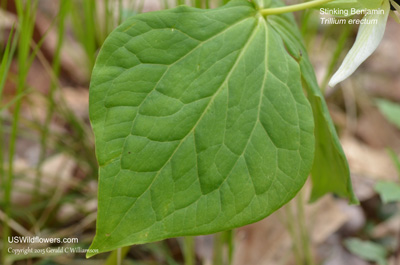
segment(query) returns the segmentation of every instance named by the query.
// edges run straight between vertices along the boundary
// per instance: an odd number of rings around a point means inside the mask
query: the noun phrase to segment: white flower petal
[[[384,0],[382,8],[385,12],[385,13],[381,15],[377,14],[371,15],[365,15],[364,19],[371,20],[377,19],[377,24],[362,24],[359,29],[355,43],[349,52],[346,56],[342,64],[338,70],[333,76],[328,84],[332,87],[350,76],[376,49],[381,41],[383,37],[390,9],[390,5],[388,0]]]

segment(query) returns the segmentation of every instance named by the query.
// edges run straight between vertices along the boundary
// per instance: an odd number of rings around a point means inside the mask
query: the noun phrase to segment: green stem
[[[195,260],[194,243],[194,237],[192,236],[188,236],[184,237],[184,257],[185,265],[193,265],[195,264]]]
[[[321,89],[324,94],[326,92],[325,91],[328,85],[328,83],[333,74],[335,66],[340,58],[340,56],[345,49],[344,49],[347,42],[347,40],[352,28],[353,28],[350,24],[346,24],[343,30],[342,28],[341,34],[337,43],[337,46],[333,53],[328,67],[322,83],[321,85]]]
[[[229,230],[221,232],[220,232],[214,235],[214,244],[213,251],[214,249],[213,258],[213,265],[231,265],[233,261],[234,243],[234,230]]]
[[[229,265],[233,264],[234,246],[234,230],[229,230],[224,232],[225,236],[225,240],[228,247],[228,265]]]
[[[110,18],[112,15],[110,8],[109,0],[104,0],[105,10],[104,28],[103,37],[102,35],[101,43],[103,43],[109,33],[111,28],[110,23]]]
[[[18,76],[16,94],[19,95],[23,93],[25,88],[25,83],[29,68],[26,62],[28,61],[29,55],[30,41],[33,33],[34,23],[36,16],[36,11],[38,0],[31,0],[25,1],[19,0],[15,2],[18,16],[19,28],[18,51]],[[7,177],[4,181],[4,200],[5,224],[2,235],[5,242],[10,233],[10,229],[8,222],[11,217],[12,212],[11,201],[11,197],[14,178],[14,160],[16,149],[16,143],[18,134],[20,113],[22,102],[22,98],[16,101],[13,116],[13,121],[12,121],[8,152],[8,166]],[[4,264],[6,264],[7,250],[7,245],[3,245],[3,249],[2,256]]]
[[[214,234],[213,254],[213,265],[222,265],[223,263],[223,243],[224,243],[222,234],[221,232],[219,233]]]
[[[261,9],[260,12],[263,16],[272,15],[274,15],[286,13],[299,11],[316,7],[330,2],[334,0],[314,0],[316,1],[311,1],[299,4],[281,7],[273,8]]]
[[[9,35],[9,38],[3,54],[3,58],[1,62],[0,69],[0,101],[1,103],[3,89],[7,78],[13,56],[16,49],[17,39],[17,33],[13,26]],[[8,196],[11,196],[11,191],[7,191],[6,187],[9,187],[8,182],[5,176],[6,172],[4,168],[5,154],[5,146],[3,126],[3,114],[0,108],[0,185],[3,189],[4,194],[4,202],[0,203],[1,208],[8,208],[5,202],[9,200]],[[8,253],[7,252],[7,247],[8,241],[7,239],[9,232],[8,216],[6,214],[3,223],[3,230],[2,234],[3,238],[3,249],[1,253],[1,259],[5,265]]]
[[[118,0],[118,24],[119,26],[122,22],[123,14],[123,5],[122,0]]]
[[[129,252],[130,246],[127,247],[119,248],[118,249],[113,251],[108,257],[105,263],[102,264],[105,265],[120,265]]]
[[[302,191],[302,189],[299,193],[298,197],[295,199],[297,203],[298,227],[299,225],[300,235],[301,245],[303,248],[302,250],[304,257],[305,264],[310,265],[314,265],[314,262],[311,249],[311,242],[308,230],[306,224],[305,211],[303,203],[304,203]]]
[[[143,11],[145,0],[140,0],[138,5],[137,10],[138,13],[142,13]],[[184,3],[183,1],[182,6]],[[181,5],[180,3],[179,5]]]
[[[48,135],[50,130],[50,126],[54,111],[56,105],[54,95],[57,88],[57,83],[53,80],[50,86],[50,90],[48,96],[49,102],[43,127],[43,131],[41,136],[39,160],[37,164],[36,171],[35,188],[34,197],[38,198],[39,193],[42,180],[42,166],[46,158],[47,151],[47,147]],[[54,75],[58,78],[60,70],[61,50],[64,38],[65,26],[65,20],[67,13],[69,9],[69,1],[65,0],[60,1],[59,14],[58,37],[57,41],[56,48],[53,60],[53,67]],[[37,55],[34,52],[33,56]]]
[[[300,249],[300,245],[299,238],[296,232],[296,224],[295,226],[296,220],[297,222],[296,217],[293,212],[292,206],[292,202],[289,202],[285,207],[285,211],[286,215],[285,217],[287,221],[286,222],[286,227],[292,239],[292,249],[295,259],[295,263],[299,265],[303,265],[303,262],[302,253]]]

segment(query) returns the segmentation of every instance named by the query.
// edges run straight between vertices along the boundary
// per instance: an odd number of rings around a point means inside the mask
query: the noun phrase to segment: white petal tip
[[[337,71],[333,76],[329,82],[329,86],[333,87],[347,78],[354,73],[359,66],[375,51],[382,39],[385,31],[387,20],[389,13],[390,8],[389,1],[385,1],[382,6],[385,12],[384,15],[377,14],[365,15],[364,19],[367,21],[378,21],[375,23],[370,23],[362,24],[359,29],[355,43],[346,56],[342,64]]]
[[[339,83],[343,81],[349,77],[353,72],[354,71],[347,71],[342,68],[344,67],[342,67],[333,75],[328,84],[330,87],[334,87],[335,86]]]
[[[327,84],[331,87],[333,87],[337,85],[338,83],[339,82],[335,82],[331,81]]]

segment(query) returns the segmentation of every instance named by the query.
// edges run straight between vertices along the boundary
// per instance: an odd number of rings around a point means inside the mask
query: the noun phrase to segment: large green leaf
[[[90,116],[96,139],[96,151],[100,168],[97,229],[91,248],[104,252],[123,246],[154,241],[176,236],[205,234],[229,229],[251,223],[266,217],[294,197],[304,183],[311,168],[314,154],[313,118],[311,108],[303,92],[299,64],[288,54],[278,33],[256,10],[248,1],[232,1],[226,6],[212,10],[203,10],[186,7],[138,15],[127,20],[110,35],[101,50],[94,68],[90,90]]]
[[[305,49],[302,43],[300,34],[295,25],[293,17],[288,14],[278,16],[271,16],[269,20],[271,24],[277,30],[284,41],[286,48],[289,52],[300,64],[302,77],[304,82],[303,85],[306,91],[313,110],[315,126],[315,157],[311,173],[313,186],[311,197],[311,201],[314,201],[326,194],[332,192],[340,196],[348,198],[351,203],[357,204],[358,201],[353,192],[348,164],[332,121],[325,101],[316,80],[313,68],[309,60]]]
[[[314,201],[326,194],[332,192],[340,196],[348,198],[351,203],[358,204],[358,200],[353,192],[349,167],[329,114],[327,107],[319,88],[314,86],[311,76],[306,76],[308,72],[304,71],[305,87],[310,96],[308,97],[313,109],[315,124],[315,136],[316,146],[314,164],[311,172],[313,185],[311,197],[311,201]]]

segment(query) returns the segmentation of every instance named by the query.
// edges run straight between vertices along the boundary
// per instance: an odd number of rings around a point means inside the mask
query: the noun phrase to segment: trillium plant
[[[125,246],[153,242],[172,237],[208,234],[231,229],[258,221],[268,216],[292,199],[303,186],[310,174],[313,186],[310,200],[314,201],[329,192],[345,198],[352,203],[358,203],[352,190],[348,165],[296,24],[292,12],[311,8],[384,9],[384,15],[367,15],[366,19],[378,18],[378,25],[361,25],[355,44],[330,82],[332,86],[346,78],[371,54],[381,40],[390,8],[399,10],[398,2],[390,0],[316,0],[286,7],[280,0],[249,1],[232,0],[224,6],[207,10],[181,6],[173,9],[141,14],[130,17],[108,36],[98,56],[92,75],[90,90],[90,119],[95,135],[96,151],[99,167],[98,215],[96,234],[87,257]]]

